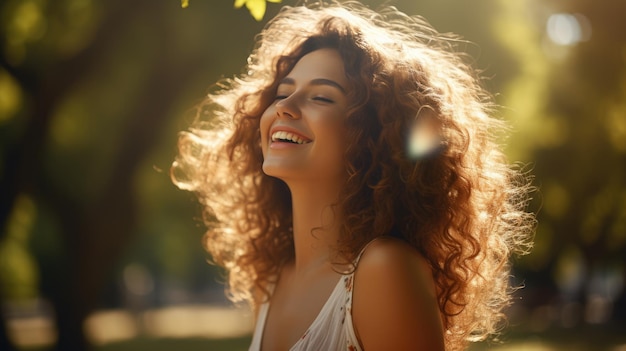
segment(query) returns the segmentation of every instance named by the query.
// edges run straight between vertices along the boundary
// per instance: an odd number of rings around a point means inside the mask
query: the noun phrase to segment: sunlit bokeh
[[[246,7],[234,9],[232,0],[206,1],[171,1],[7,0],[0,3],[1,66],[0,71],[0,213],[4,216],[0,233],[0,293],[7,334],[19,347],[49,348],[59,339],[70,312],[87,317],[72,335],[74,344],[84,336],[98,348],[148,349],[141,340],[201,340],[202,349],[213,350],[215,340],[238,339],[245,345],[252,333],[253,311],[233,306],[226,298],[224,270],[212,265],[203,247],[204,215],[193,194],[176,188],[170,177],[170,167],[176,158],[177,138],[196,116],[195,108],[218,79],[241,73],[255,36],[282,5],[294,5],[297,1],[265,2],[263,21],[257,22]],[[567,0],[429,1],[399,0],[392,3],[401,10],[424,16],[438,31],[458,33],[464,38],[451,42],[480,70],[483,84],[494,95],[493,115],[511,125],[507,135],[497,135],[509,159],[527,172],[538,191],[531,194],[530,210],[538,214],[539,222],[531,255],[513,259],[512,285],[522,287],[516,291],[501,341],[475,344],[469,351],[497,350],[562,351],[626,351],[626,95],[626,1]],[[438,125],[419,118],[407,141],[407,151],[419,160],[443,144]],[[182,175],[205,157],[198,148],[192,160],[180,160],[174,172],[183,188],[201,186]],[[195,141],[209,147],[226,136],[207,133]],[[198,116],[211,126],[213,111],[207,109]],[[374,8],[389,1],[363,0]],[[230,192],[228,174],[222,174],[224,188]]]
[[[0,285],[3,295],[11,300],[15,300],[18,304],[25,303],[30,299],[35,298],[38,294],[38,286],[39,274],[34,257],[29,249],[29,242],[32,229],[37,212],[36,205],[30,197],[21,194],[17,199],[14,207],[9,216],[5,229],[5,234],[0,240]]]
[[[38,316],[26,317],[15,317],[8,320],[7,327],[8,337],[17,345],[24,348],[29,348],[48,347],[56,342],[57,338],[57,331],[54,322],[51,318],[45,316],[37,315]]]
[[[3,6],[3,11],[12,12],[11,16],[1,24],[7,34],[5,45],[3,51],[8,61],[14,64],[19,64],[26,58],[27,52],[27,45],[33,42],[40,40],[44,35],[48,26],[45,14],[40,1],[28,0],[20,1],[6,2]]]
[[[150,309],[140,313],[135,313],[127,310],[119,309],[96,311],[88,317],[84,326],[86,335],[95,345],[104,345],[140,337],[147,338],[196,338],[219,339],[245,337],[251,334],[253,326],[253,320],[251,311],[244,308],[221,306],[213,306],[204,304],[195,306],[191,305],[174,306],[160,309]],[[26,315],[10,319],[9,326],[9,337],[17,344],[22,347],[42,347],[52,345],[57,340],[57,331],[51,316],[42,315],[30,316]]]
[[[558,45],[562,45],[567,46],[574,45],[580,42],[589,40],[591,37],[591,26],[588,19],[583,15],[579,14],[557,13],[550,16],[547,21],[546,31],[548,36],[551,41]]]
[[[21,106],[22,102],[22,94],[20,86],[17,83],[5,70],[0,69],[0,126],[6,121],[14,116]]]

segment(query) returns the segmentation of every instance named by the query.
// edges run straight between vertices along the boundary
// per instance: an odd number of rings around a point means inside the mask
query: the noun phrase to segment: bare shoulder
[[[374,273],[380,270],[387,271],[384,273],[393,273],[389,271],[396,269],[404,269],[417,270],[415,273],[430,275],[430,270],[423,256],[415,249],[407,243],[399,239],[391,237],[382,237],[370,243],[365,249],[359,261],[358,270]]]
[[[443,334],[440,315],[431,272],[425,260],[418,251],[403,241],[392,238],[381,238],[371,243],[362,254],[355,273],[352,312],[355,330],[364,349],[368,351],[377,350],[443,350]]]

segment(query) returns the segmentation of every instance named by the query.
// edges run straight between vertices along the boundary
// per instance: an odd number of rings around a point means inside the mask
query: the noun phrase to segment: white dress
[[[342,350],[353,351],[362,351],[360,347],[354,330],[351,313],[352,307],[352,303],[353,279],[354,273],[342,276],[328,299],[315,319],[307,330],[299,340],[290,348],[290,351],[338,351]],[[256,325],[251,345],[248,351],[260,351],[263,332],[269,308],[269,302],[265,302],[260,308]]]

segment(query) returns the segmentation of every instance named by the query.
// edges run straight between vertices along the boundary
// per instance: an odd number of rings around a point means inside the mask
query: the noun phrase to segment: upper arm
[[[352,316],[355,330],[365,351],[386,350],[444,350],[443,330],[431,272],[421,255],[414,249],[405,243],[394,239],[375,240],[363,253],[355,273],[354,283]]]

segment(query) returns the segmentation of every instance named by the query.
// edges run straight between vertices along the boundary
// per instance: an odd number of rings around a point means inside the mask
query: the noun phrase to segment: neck
[[[291,192],[293,217],[293,228],[295,252],[295,267],[296,272],[302,273],[331,263],[331,251],[336,243],[339,236],[341,213],[340,209],[331,206],[338,201],[339,188],[317,183],[313,184],[308,182],[304,183],[295,183],[288,183]]]

